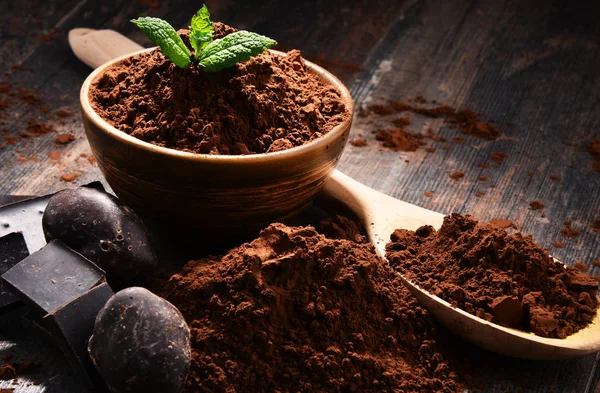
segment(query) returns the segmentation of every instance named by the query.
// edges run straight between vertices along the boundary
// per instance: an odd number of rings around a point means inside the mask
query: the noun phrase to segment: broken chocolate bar
[[[29,255],[25,240],[21,233],[11,233],[0,238],[0,276],[22,260]],[[5,309],[17,303],[20,298],[0,280],[0,310]]]
[[[2,275],[2,279],[21,296],[23,300],[31,304],[43,314],[51,313],[64,304],[71,301],[99,283],[104,278],[104,272],[94,264],[59,241],[53,241],[20,262]]]
[[[65,355],[72,368],[89,389],[103,384],[103,380],[97,372],[88,353],[88,341],[92,335],[97,314],[104,306],[114,293],[107,283],[102,283],[75,299],[67,303],[43,317],[43,321]]]

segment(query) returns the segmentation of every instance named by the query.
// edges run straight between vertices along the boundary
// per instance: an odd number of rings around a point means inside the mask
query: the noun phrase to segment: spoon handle
[[[68,39],[72,50],[78,59],[89,66],[95,68],[111,60],[143,49],[142,46],[121,34],[113,30],[97,30],[86,28],[77,28],[69,31]]]
[[[362,184],[339,171],[335,170],[332,176],[327,182],[321,192],[321,197],[338,200],[352,210],[365,225],[368,237],[376,247],[378,254],[383,257],[385,253],[385,245],[394,230],[400,228],[414,230],[424,225],[431,225],[438,229],[442,223],[444,215],[394,198],[377,191]]]

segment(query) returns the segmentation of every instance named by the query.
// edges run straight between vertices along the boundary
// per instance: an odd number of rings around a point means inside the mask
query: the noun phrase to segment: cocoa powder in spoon
[[[564,338],[587,326],[595,317],[598,306],[598,283],[588,275],[582,273],[575,268],[557,262],[527,236],[518,233],[510,234],[498,227],[479,223],[469,216],[455,214],[445,217],[442,227],[437,231],[430,226],[425,226],[413,231],[399,229],[392,234],[391,241],[386,247],[388,259],[394,268],[424,289],[460,308],[483,319],[506,326],[533,332],[541,337]]]

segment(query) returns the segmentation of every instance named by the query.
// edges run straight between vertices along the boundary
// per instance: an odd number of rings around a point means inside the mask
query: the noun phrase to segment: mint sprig
[[[213,40],[214,31],[207,6],[203,6],[193,17],[190,24],[190,44],[194,50],[193,60],[198,62],[198,65],[208,72],[217,72],[258,55],[277,44],[275,40],[256,33],[241,31],[230,34],[220,39]],[[159,45],[163,54],[179,67],[184,68],[188,67],[192,61],[192,56],[183,41],[169,23],[159,18],[143,17],[131,21],[147,34],[150,40]]]
[[[189,51],[181,38],[170,24],[162,19],[150,17],[141,17],[131,21],[145,33],[151,41],[160,46],[162,53],[179,67],[184,68],[188,67],[191,62]]]
[[[189,36],[191,45],[195,52],[194,56],[197,60],[206,46],[212,41],[214,32],[213,30],[213,26],[207,6],[203,5],[201,9],[192,17],[190,25],[190,32]]]
[[[255,33],[244,31],[239,31],[230,34],[220,39],[211,42],[207,45],[202,54],[199,61],[199,65],[209,72],[216,72],[234,65],[239,62],[247,60],[263,52],[278,43],[276,41],[264,36]]]

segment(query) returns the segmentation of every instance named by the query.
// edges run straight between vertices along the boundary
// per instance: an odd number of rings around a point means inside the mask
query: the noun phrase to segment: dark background
[[[212,17],[238,28],[252,30],[279,40],[281,49],[299,48],[305,57],[327,67],[349,87],[357,106],[419,96],[460,108],[470,108],[499,127],[503,136],[493,142],[463,135],[437,120],[413,118],[412,131],[432,130],[450,142],[433,144],[436,153],[418,152],[402,153],[381,149],[371,131],[389,125],[386,119],[355,118],[351,139],[363,136],[370,142],[366,147],[347,147],[338,169],[371,187],[398,198],[442,213],[465,212],[485,221],[495,218],[509,219],[566,264],[588,264],[591,275],[600,275],[600,269],[591,263],[600,257],[600,235],[593,230],[593,221],[600,219],[600,174],[594,170],[587,146],[600,136],[600,5],[596,2],[483,0],[445,1],[295,1],[207,1]],[[36,119],[54,126],[56,132],[36,138],[19,139],[0,150],[0,194],[44,194],[102,178],[98,168],[79,155],[90,154],[78,111],[79,88],[90,70],[72,55],[65,37],[71,27],[112,28],[147,46],[151,44],[128,20],[143,15],[162,17],[178,28],[185,27],[202,2],[157,0],[131,1],[4,1],[0,1],[0,84],[11,84],[13,94],[21,87],[35,91],[40,101],[32,105],[15,96],[0,92],[0,137],[20,135],[28,121]],[[480,361],[487,391],[594,392],[600,389],[595,356],[560,362],[530,362],[494,357],[465,345],[471,357]],[[21,356],[40,350],[57,361],[48,362],[61,370],[60,356],[22,332],[1,333],[0,339],[20,342]],[[57,370],[49,391],[78,391],[72,379]],[[76,140],[67,146],[56,146],[53,141],[58,132],[75,134]],[[566,219],[582,234],[569,239],[559,234]],[[75,173],[79,176],[72,184],[59,180],[64,173]],[[501,164],[489,159],[494,151],[508,154]],[[533,199],[544,202],[545,208],[534,211],[528,206]],[[448,177],[454,171],[464,171],[465,177],[458,182]],[[61,152],[60,164],[47,157],[52,150]],[[61,108],[75,113],[63,119],[54,114]],[[49,379],[52,368],[40,371],[40,378]],[[554,241],[564,242],[565,248],[552,247]],[[424,197],[424,191],[434,191],[431,198]],[[462,137],[462,143],[454,143],[453,137]],[[561,176],[557,182],[549,178],[554,175]]]

